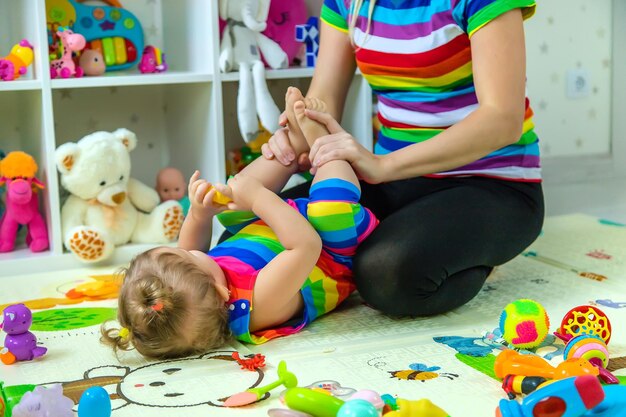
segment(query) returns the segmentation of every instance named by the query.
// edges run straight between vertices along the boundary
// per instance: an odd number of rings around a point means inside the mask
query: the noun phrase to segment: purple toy
[[[55,384],[46,388],[39,386],[35,387],[34,391],[25,393],[19,404],[12,409],[12,417],[73,417],[74,415],[72,408],[74,404],[72,400],[63,395],[62,384]]]
[[[32,321],[32,312],[23,304],[15,304],[4,309],[3,314],[3,321],[2,328],[7,334],[4,343],[5,349],[14,356],[16,361],[28,361],[42,356],[47,352],[46,348],[37,346],[37,340],[34,334],[29,331]]]
[[[144,48],[141,60],[138,66],[139,71],[142,73],[158,73],[166,71],[168,68],[165,57],[165,54],[161,52],[159,48],[149,45]]]

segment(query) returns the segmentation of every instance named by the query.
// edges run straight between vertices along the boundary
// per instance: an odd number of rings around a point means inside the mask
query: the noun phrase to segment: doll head
[[[214,276],[198,263],[190,252],[175,248],[154,248],[135,257],[126,271],[118,302],[118,320],[123,329],[102,328],[102,341],[113,347],[115,351],[136,348],[138,352],[147,357],[164,359],[181,357],[223,346],[229,338],[227,300],[229,291],[217,282]]]
[[[183,198],[187,190],[187,183],[181,171],[172,167],[167,167],[160,170],[157,176],[156,185],[156,189],[160,197],[162,202],[170,200],[179,200]]]

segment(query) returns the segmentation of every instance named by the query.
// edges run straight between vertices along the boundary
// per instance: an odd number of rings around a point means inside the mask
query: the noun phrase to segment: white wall
[[[535,112],[536,130],[541,140],[541,152],[543,157],[557,157],[608,154],[611,150],[611,96],[612,0],[539,0],[535,16],[526,22],[527,74],[527,84],[532,107]],[[567,98],[567,75],[569,70],[584,70],[589,76],[589,96],[582,98]]]

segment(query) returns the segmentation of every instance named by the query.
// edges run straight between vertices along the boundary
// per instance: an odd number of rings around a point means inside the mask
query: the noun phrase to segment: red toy
[[[251,358],[241,358],[238,352],[232,352],[232,356],[238,363],[241,367],[241,369],[246,369],[250,371],[253,371],[257,369],[265,366],[265,356],[261,354],[256,354]]]

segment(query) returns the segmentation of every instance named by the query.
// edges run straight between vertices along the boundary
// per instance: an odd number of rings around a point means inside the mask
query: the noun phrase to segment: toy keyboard
[[[111,6],[104,6],[84,5],[78,0],[46,0],[46,8],[48,24],[48,30],[52,33],[56,32],[56,26],[68,26],[76,33],[82,34],[87,42],[86,49],[98,50],[102,55],[105,62],[107,71],[126,69],[138,63],[144,47],[144,36],[140,22],[132,13],[122,7],[118,0],[109,0],[105,1]]]

